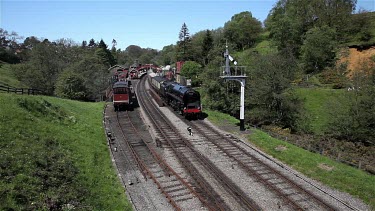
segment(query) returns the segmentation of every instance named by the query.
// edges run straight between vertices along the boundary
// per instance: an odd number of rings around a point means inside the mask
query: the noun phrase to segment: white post
[[[245,101],[244,103],[245,99],[245,80],[243,79],[240,81],[241,85],[241,90],[240,107],[240,130],[243,131],[245,130],[244,123],[244,109],[245,111],[244,107]]]

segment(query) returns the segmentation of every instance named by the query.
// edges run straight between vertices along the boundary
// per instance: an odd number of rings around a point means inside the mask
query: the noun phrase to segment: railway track
[[[236,184],[209,160],[197,150],[193,146],[190,141],[183,137],[180,133],[156,106],[150,99],[149,95],[145,91],[141,92],[138,88],[136,90],[138,98],[144,110],[149,117],[159,139],[163,147],[167,148],[173,152],[173,153],[195,181],[195,188],[201,193],[205,192],[206,193],[201,195],[204,196],[208,202],[216,206],[216,210],[240,209],[243,210],[261,210],[261,208]],[[216,192],[212,185],[204,178],[212,178],[216,181],[215,186],[220,186],[222,191],[224,191],[231,196],[231,200],[236,202],[236,208],[229,207],[229,203],[224,201]],[[140,86],[144,87],[145,80],[143,79]]]
[[[136,188],[141,192],[147,193],[147,191],[144,186],[140,185],[140,186],[136,185],[141,182],[141,176],[136,165],[133,158],[128,151],[124,143],[123,135],[116,119],[118,114],[111,109],[106,106],[105,111],[104,121],[104,125],[106,130],[107,139],[114,165],[115,165],[122,183],[124,187],[130,190],[135,189],[131,187],[134,183],[137,187]],[[147,203],[139,204],[133,204],[135,210],[147,210],[148,207],[152,210],[157,210],[157,206],[154,204],[152,199],[148,195],[144,195],[144,200],[147,200]],[[128,195],[130,201],[137,200],[133,193]],[[119,135],[118,138],[115,134]]]
[[[230,178],[225,172],[222,165],[216,165],[220,162],[224,165],[231,164],[233,170],[233,165],[238,166],[241,171],[240,175],[251,183],[258,184],[274,198],[282,204],[277,203],[279,209],[288,210],[344,210],[359,210],[321,189],[322,195],[326,194],[337,201],[333,203],[324,196],[320,196],[315,189],[320,189],[312,184],[310,188],[301,185],[283,172],[276,170],[274,166],[269,164],[253,154],[239,139],[229,134],[224,134],[202,120],[188,121],[180,116],[179,120],[193,128],[195,138],[185,137],[175,125],[158,107],[153,101],[145,87],[146,79],[142,78],[135,90],[142,110],[153,130],[155,135],[154,140],[142,136],[134,122],[141,121],[141,117],[132,115],[132,112],[116,112],[116,127],[120,128],[122,139],[117,145],[128,163],[136,163],[137,167],[145,180],[151,179],[175,210],[185,210],[190,209],[189,204],[199,204],[196,209],[219,210],[263,210],[265,205],[258,205],[259,198],[252,198],[253,194],[239,185],[238,181]],[[212,161],[198,145],[213,148],[215,156],[219,155],[223,161]],[[272,204],[273,209],[278,207]],[[157,210],[156,205],[153,210]],[[282,168],[286,167],[279,164]],[[138,177],[134,174],[133,178]]]
[[[309,191],[301,187],[296,183],[269,165],[265,163],[242,147],[237,143],[241,142],[235,137],[231,135],[223,135],[203,121],[196,121],[190,124],[194,131],[204,138],[204,141],[211,144],[221,153],[228,157],[246,172],[249,177],[254,177],[256,181],[260,182],[285,202],[282,206],[289,206],[294,210],[312,210],[316,209],[321,210],[338,210],[337,208],[326,202],[321,198],[315,195]]]
[[[249,178],[253,178],[259,183],[263,185],[266,189],[274,194],[276,198],[281,199],[282,203],[278,204],[279,208],[294,210],[360,210],[343,200],[342,200],[333,194],[322,189],[316,185],[293,173],[285,166],[278,164],[278,168],[281,167],[287,171],[292,177],[285,175],[271,165],[268,164],[260,159],[248,150],[248,146],[245,147],[241,146],[242,141],[230,134],[223,134],[218,131],[208,124],[201,120],[195,121],[189,121],[181,116],[177,116],[181,121],[193,128],[194,133],[204,138],[201,140],[187,141],[185,144],[190,148],[194,148],[196,144],[201,145],[205,145],[209,144],[225,157],[231,159],[231,163],[240,167],[246,174]],[[299,177],[300,182],[303,181],[304,185],[301,185],[297,182],[295,182],[293,176]],[[220,174],[221,172],[218,168],[216,174]],[[243,193],[237,193],[237,195],[244,194]],[[256,204],[254,201],[250,200],[252,203]]]
[[[186,203],[193,203],[192,201],[198,198],[209,210],[214,210],[196,191],[190,183],[178,173],[174,171],[156,151],[151,143],[146,141],[138,132],[138,130],[132,122],[138,120],[131,119],[131,118],[128,112],[117,112],[117,124],[121,129],[122,137],[124,141],[121,145],[122,149],[128,151],[140,170],[145,180],[152,179],[160,191],[167,199],[170,204],[177,210],[181,210],[181,204]],[[118,116],[121,115],[121,118]]]

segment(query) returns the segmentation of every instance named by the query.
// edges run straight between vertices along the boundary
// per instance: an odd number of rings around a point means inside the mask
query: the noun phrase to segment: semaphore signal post
[[[241,86],[240,107],[240,130],[243,131],[245,130],[244,123],[244,113],[245,91],[246,79],[247,77],[245,71],[246,67],[244,66],[237,66],[237,62],[230,56],[228,50],[228,46],[226,46],[226,50],[224,54],[225,60],[225,64],[224,69],[222,72],[223,75],[219,76],[222,78],[226,81],[229,80],[234,80],[240,82]],[[235,66],[231,68],[230,63],[231,62],[233,62]]]

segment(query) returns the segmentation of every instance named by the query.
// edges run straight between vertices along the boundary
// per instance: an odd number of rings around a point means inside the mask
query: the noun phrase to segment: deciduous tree
[[[275,45],[280,49],[287,48],[292,49],[295,56],[299,56],[300,51],[300,47],[303,43],[303,35],[313,27],[320,27],[327,26],[333,29],[337,32],[337,40],[343,42],[347,34],[343,33],[346,31],[348,23],[350,23],[350,18],[356,4],[357,0],[334,0],[330,1],[320,0],[279,0],[270,12],[265,22],[267,28],[270,32],[270,36],[274,42]]]
[[[327,26],[319,27],[310,29],[306,34],[304,40],[303,44],[301,48],[301,60],[303,64],[305,72],[308,73],[319,72],[325,68],[333,65],[334,64],[337,47],[336,34],[335,30]]]
[[[249,117],[250,122],[257,125],[270,124],[278,125],[282,127],[290,128],[293,130],[298,130],[298,121],[301,113],[302,106],[301,102],[291,91],[291,81],[295,78],[296,59],[292,56],[291,52],[282,52],[278,54],[263,55],[256,58],[254,64],[251,68],[253,71],[251,77],[250,85],[247,92],[249,101],[246,107],[251,109]]]
[[[262,30],[262,25],[260,21],[253,17],[251,13],[247,11],[234,15],[224,26],[224,32],[225,38],[227,38],[229,42],[232,42],[236,44],[236,50],[243,50],[252,47],[254,44],[256,39],[259,35]]]
[[[63,72],[59,77],[57,81],[56,86],[55,94],[60,97],[76,100],[85,100],[86,98],[87,90],[85,86],[84,85],[84,78],[80,75],[77,73],[73,71],[68,69]]]

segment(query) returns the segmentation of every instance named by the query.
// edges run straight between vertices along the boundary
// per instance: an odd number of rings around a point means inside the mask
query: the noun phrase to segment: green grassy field
[[[22,87],[19,81],[15,79],[15,76],[13,75],[9,64],[0,64],[0,84],[4,84],[4,83],[9,85],[10,86],[22,88],[27,88],[23,86]]]
[[[341,96],[345,90],[340,90],[320,88],[295,88],[296,92],[298,96],[304,100],[304,106],[307,111],[310,117],[306,120],[311,127],[313,133],[320,135],[324,133],[325,129],[329,123],[329,112],[334,106],[333,102],[335,101],[341,104],[345,104],[344,100]]]
[[[333,188],[350,194],[361,199],[375,210],[375,176],[365,172],[330,159],[321,155],[310,152],[283,141],[271,137],[266,133],[255,129],[251,129],[252,133],[247,136],[249,142],[250,142],[268,154],[285,163],[307,176],[323,183]],[[209,114],[208,119],[215,124],[222,126],[224,122],[234,125],[238,123],[238,120],[228,115],[213,111],[208,111],[207,114]],[[274,149],[279,145],[287,147],[285,151],[278,151]],[[321,166],[328,167],[333,169],[329,170],[318,167]]]
[[[256,44],[253,49],[254,50],[259,53],[259,54],[264,55],[271,53],[273,53],[277,52],[277,48],[271,45],[269,38],[269,34],[270,34],[267,30],[267,32],[262,33]]]
[[[102,114],[104,103],[87,103],[42,96],[26,96],[4,93],[0,93],[0,210],[47,210],[53,206],[60,208],[65,208],[72,205],[79,210],[131,210],[131,206],[126,198],[121,184],[112,165],[102,124]]]

